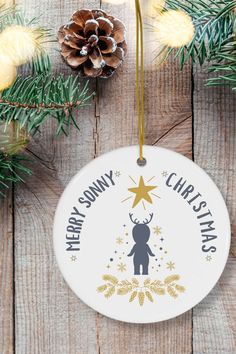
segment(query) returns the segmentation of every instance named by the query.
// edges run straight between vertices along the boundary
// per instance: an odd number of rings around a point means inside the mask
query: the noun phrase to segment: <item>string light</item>
[[[158,42],[166,46],[173,48],[177,48],[188,44],[192,39],[194,35],[194,28],[193,23],[189,15],[184,12],[180,10],[170,10],[161,13],[158,17],[155,25],[153,29],[156,34]]]
[[[143,10],[143,14],[148,17],[152,18],[156,18],[160,13],[163,9],[165,5],[165,0],[145,0],[141,1],[141,2]]]
[[[10,59],[13,65],[18,66],[24,64],[29,61],[35,56],[40,45],[41,37],[38,31],[34,29],[22,26],[11,26],[6,28],[0,35],[0,53]]]
[[[1,122],[0,123],[0,152],[1,152],[8,155],[13,155],[17,154],[23,150],[25,149],[29,142],[29,136],[25,129],[21,128],[19,122],[15,121],[9,122],[11,123],[5,123],[7,122],[3,121]]]
[[[15,80],[17,75],[17,71],[16,68],[9,59],[9,58],[1,54],[0,55],[0,91],[4,91],[3,90],[8,88],[13,84]]]

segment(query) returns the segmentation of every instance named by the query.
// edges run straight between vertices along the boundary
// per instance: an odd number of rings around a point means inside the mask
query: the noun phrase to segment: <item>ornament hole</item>
[[[138,158],[137,160],[137,164],[141,167],[143,167],[147,164],[147,160],[144,158],[140,159],[142,158]]]

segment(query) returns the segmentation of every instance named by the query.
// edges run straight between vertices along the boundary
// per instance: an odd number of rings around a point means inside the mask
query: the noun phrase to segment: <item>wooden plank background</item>
[[[20,0],[30,17],[42,14],[41,23],[56,31],[59,26],[67,22],[73,12],[80,8],[103,8],[123,20],[127,26],[128,56],[124,65],[113,78],[106,80],[95,80],[90,84],[98,93],[91,106],[79,112],[80,132],[73,130],[69,138],[52,136],[56,125],[49,121],[40,135],[31,142],[30,150],[38,156],[34,169],[34,176],[27,179],[26,184],[16,186],[0,204],[1,236],[0,259],[0,353],[35,354],[137,354],[183,354],[188,353],[201,354],[236,353],[236,307],[235,242],[233,237],[230,257],[226,269],[218,284],[206,299],[192,310],[177,318],[166,322],[148,325],[132,325],[111,320],[97,313],[82,303],[66,285],[55,262],[52,244],[52,227],[55,208],[62,191],[73,175],[83,166],[95,157],[114,148],[137,143],[137,122],[135,108],[135,24],[133,11],[128,4],[112,6],[99,0]],[[205,88],[204,83],[207,75],[205,69],[185,67],[184,71],[179,71],[177,62],[170,60],[160,69],[147,65],[145,74],[146,112],[146,143],[170,148],[192,158],[211,175],[224,195],[229,209],[234,233],[236,208],[235,181],[236,147],[235,143],[236,121],[236,98],[229,88]],[[55,71],[70,73],[55,50],[51,49]],[[146,57],[151,53],[145,51]]]

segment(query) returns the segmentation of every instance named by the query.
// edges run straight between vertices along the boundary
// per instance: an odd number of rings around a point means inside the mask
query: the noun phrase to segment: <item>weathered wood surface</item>
[[[235,142],[236,132],[236,96],[232,92],[229,87],[220,87],[210,88],[204,86],[206,75],[206,68],[202,69],[197,68],[194,77],[195,88],[194,93],[194,137],[195,141],[194,148],[195,161],[206,170],[216,183],[223,195],[228,207],[232,225],[232,239],[230,255],[226,268],[219,282],[214,289],[205,300],[200,303],[193,311],[193,352],[197,354],[207,353],[218,354],[224,353],[229,354],[236,353],[236,300],[235,296],[236,290],[236,256],[235,249],[236,213],[236,146]]]
[[[14,223],[14,211],[12,189],[10,189],[7,194],[6,199],[0,201],[0,353],[12,354],[14,348],[14,241],[13,237]],[[6,4],[8,6],[12,5],[14,1],[8,0]]]
[[[0,234],[0,299],[0,353],[12,353],[13,349],[13,280],[13,227],[12,204],[11,192],[10,190],[6,198],[0,202],[0,221],[1,225]]]
[[[53,138],[54,123],[50,122],[37,140],[32,142],[30,149],[40,157],[34,168],[35,175],[28,179],[26,184],[18,186],[14,192],[14,225],[10,210],[11,198],[5,201],[1,211],[1,222],[4,226],[1,247],[0,293],[1,297],[1,322],[0,353],[32,354],[36,353],[51,354],[96,354],[127,354],[142,353],[146,354],[225,353],[236,353],[236,347],[234,334],[236,322],[234,305],[235,277],[233,273],[234,266],[233,251],[227,270],[216,288],[203,303],[191,311],[173,320],[157,324],[147,325],[132,325],[114,321],[96,313],[81,302],[66,285],[55,262],[52,244],[52,227],[54,212],[58,199],[64,187],[78,170],[93,158],[114,148],[137,143],[137,121],[135,111],[135,37],[134,14],[128,5],[113,6],[102,4],[103,9],[109,10],[127,24],[129,53],[124,65],[112,79],[105,81],[100,80],[92,83],[98,94],[91,106],[80,112],[78,119],[81,131],[74,130],[69,138]],[[236,152],[233,137],[235,126],[234,113],[236,109],[233,96],[228,89],[204,89],[203,75],[199,74],[194,76],[195,85],[193,106],[191,89],[192,85],[190,68],[186,67],[182,73],[178,69],[178,63],[170,61],[158,71],[155,67],[148,66],[145,73],[146,111],[146,143],[170,148],[191,157],[192,153],[192,109],[194,109],[195,132],[194,136],[196,161],[210,173],[223,192],[231,209],[231,215],[235,215],[235,200],[232,196],[234,185],[233,172]],[[69,19],[70,15],[79,8],[99,8],[100,0],[81,1],[65,0],[40,1],[34,0],[22,0],[21,2],[31,17],[42,13],[41,23],[55,30]],[[57,71],[68,72],[58,53],[52,50],[54,64]],[[12,237],[13,225],[14,227],[14,253]],[[15,281],[13,290],[13,270]]]

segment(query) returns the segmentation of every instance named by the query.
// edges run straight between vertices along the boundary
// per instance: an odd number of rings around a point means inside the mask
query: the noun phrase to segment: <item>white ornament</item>
[[[103,155],[90,163],[75,176],[64,191],[57,208],[54,226],[54,245],[57,261],[64,277],[71,288],[83,301],[97,311],[109,317],[122,321],[138,323],[150,323],[169,319],[179,315],[190,309],[202,300],[211,290],[218,280],[224,268],[228,255],[230,243],[230,224],[227,210],[223,199],[217,187],[206,173],[192,161],[177,153],[161,148],[144,146],[144,156],[148,163],[142,167],[137,165],[138,147],[134,146],[119,149]]]

